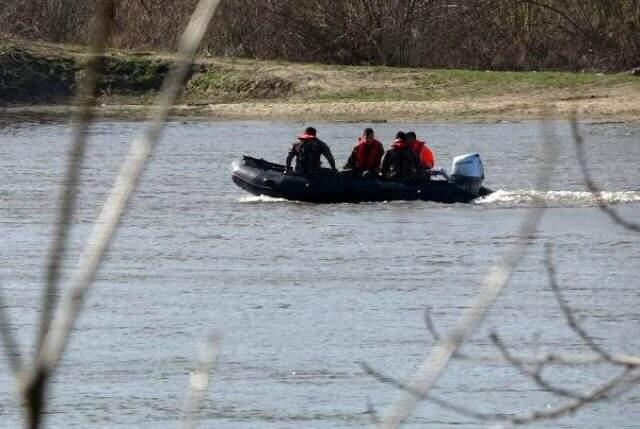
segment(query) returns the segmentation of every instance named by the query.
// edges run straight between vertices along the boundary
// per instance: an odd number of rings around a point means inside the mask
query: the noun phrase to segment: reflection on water
[[[446,168],[455,154],[481,152],[487,173],[486,185],[501,191],[475,204],[440,205],[429,201],[325,205],[292,203],[244,194],[230,181],[231,163],[245,153],[282,162],[291,138],[308,123],[171,123],[143,178],[105,262],[57,378],[49,416],[50,427],[175,427],[200,339],[211,330],[223,334],[220,359],[203,415],[206,427],[290,427],[329,428],[367,425],[366,400],[381,409],[396,393],[363,374],[357,362],[362,361],[400,378],[412,371],[433,343],[423,324],[423,308],[430,306],[440,331],[449,329],[480,285],[484,274],[514,239],[520,221],[539,196],[550,206],[512,283],[490,312],[489,318],[465,348],[468,353],[494,354],[487,335],[496,328],[519,353],[537,349],[582,352],[585,347],[564,325],[546,282],[542,260],[543,245],[554,242],[560,281],[579,316],[601,342],[617,351],[640,351],[637,279],[640,269],[637,238],[611,224],[582,185],[567,125],[556,127],[559,153],[549,192],[534,191],[539,163],[540,127],[537,123],[485,124],[464,123],[374,124],[378,137],[388,143],[399,128],[414,129],[433,147],[439,165]],[[70,129],[57,123],[26,123],[0,128],[0,226],[4,240],[0,250],[0,281],[13,322],[12,328],[26,348],[33,342],[45,257],[64,169]],[[507,366],[456,362],[439,382],[435,393],[446,399],[485,411],[516,412],[558,403]],[[612,202],[627,219],[640,219],[638,124],[586,124],[585,129],[593,175],[604,191],[602,198]],[[126,152],[126,142],[142,128],[140,123],[106,122],[95,125],[82,175],[84,185],[72,235],[72,250],[65,273],[67,277]],[[634,396],[627,396],[549,424],[553,427],[634,427],[640,416]],[[339,160],[344,160],[365,124],[314,124]],[[475,426],[473,421],[424,403],[407,426]],[[556,382],[587,388],[608,375],[605,370],[550,368],[549,376]],[[17,427],[18,411],[12,389],[0,389],[0,420],[9,427]],[[6,362],[0,362],[0,385],[11,385]]]

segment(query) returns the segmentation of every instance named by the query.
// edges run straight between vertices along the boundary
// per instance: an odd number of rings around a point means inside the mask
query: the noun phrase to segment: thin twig
[[[53,238],[47,259],[45,284],[41,304],[41,311],[36,342],[36,355],[40,353],[50,329],[57,302],[58,288],[61,267],[67,251],[69,232],[73,217],[78,190],[79,178],[85,151],[89,128],[94,118],[97,88],[102,66],[106,40],[110,25],[109,13],[113,0],[106,0],[97,4],[94,17],[95,27],[90,44],[90,55],[86,65],[86,71],[79,84],[76,102],[79,108],[76,126],[74,130],[68,167],[63,183],[61,201],[54,229]],[[48,373],[42,373],[38,379],[28,380],[22,393],[27,415],[27,425],[32,428],[38,428],[41,424],[46,400],[45,396]]]
[[[569,326],[583,341],[592,351],[608,362],[612,363],[616,363],[612,358],[610,354],[597,343],[593,339],[580,324],[577,320],[570,305],[563,295],[557,280],[555,268],[553,261],[553,253],[551,243],[545,244],[545,264],[548,276],[550,286],[562,312]]]
[[[486,314],[491,305],[507,285],[516,266],[524,255],[528,241],[527,239],[535,229],[541,218],[542,210],[537,208],[532,210],[520,231],[520,239],[499,264],[488,275],[480,291],[463,315],[455,330],[437,343],[407,384],[412,390],[426,396],[449,362],[465,340],[475,329]],[[397,428],[415,406],[419,396],[403,393],[391,407],[381,421],[380,428]]]
[[[629,382],[636,386],[640,379],[640,375],[634,375],[631,379],[626,380],[632,370],[626,367],[618,376],[612,378],[593,389],[581,399],[576,399],[560,405],[556,407],[544,410],[539,410],[531,411],[528,415],[512,418],[511,422],[518,425],[531,423],[536,421],[554,419],[573,412],[587,405],[607,398],[607,394],[623,383]]]
[[[543,215],[545,205],[542,200],[538,207],[531,210],[520,228],[517,241],[497,265],[495,265],[485,279],[479,293],[475,296],[452,333],[440,340],[427,355],[421,365],[406,384],[414,392],[418,392],[419,396],[402,391],[396,401],[394,401],[383,417],[378,428],[397,428],[401,423],[414,409],[420,397],[427,396],[430,390],[443,372],[453,356],[484,318],[488,310],[509,282],[516,267],[523,257],[530,241],[531,236],[536,229]],[[545,144],[543,152],[544,157],[543,164],[538,181],[539,185],[538,189],[546,189],[548,178],[552,170],[556,147],[551,144]],[[546,143],[550,142],[551,138],[545,138]]]
[[[602,197],[602,191],[592,178],[586,157],[584,146],[584,141],[580,132],[577,121],[574,119],[572,122],[572,132],[574,141],[576,148],[577,159],[581,169],[585,185],[592,194],[598,203],[598,207],[605,213],[617,224],[632,232],[640,233],[640,224],[634,223],[626,220],[621,217],[617,210],[610,206]]]
[[[45,337],[48,332],[55,307],[57,303],[58,285],[61,266],[67,251],[69,231],[75,209],[76,197],[78,193],[78,183],[90,126],[94,119],[98,81],[102,72],[106,39],[110,26],[109,12],[112,5],[112,0],[106,0],[98,3],[96,10],[95,27],[90,45],[90,54],[85,67],[85,72],[80,82],[75,104],[79,107],[77,118],[77,123],[74,129],[68,167],[62,188],[61,202],[54,229],[53,238],[47,259],[45,287],[43,291],[43,295],[36,350],[40,350]]]
[[[551,409],[533,410],[525,414],[519,415],[500,413],[490,413],[480,412],[467,407],[458,405],[436,397],[426,395],[395,379],[379,372],[366,364],[360,363],[366,373],[381,382],[390,385],[407,394],[415,396],[417,400],[424,400],[463,416],[479,420],[506,423],[517,425],[529,424],[536,421],[552,419],[574,412],[588,404],[611,398],[610,394],[622,385],[625,392],[638,386],[640,379],[640,374],[629,377],[633,369],[627,368],[618,375],[595,387],[588,393],[579,398],[569,401]]]
[[[585,399],[584,395],[561,387],[554,386],[545,380],[542,375],[545,365],[544,363],[536,364],[533,371],[526,367],[528,365],[511,354],[506,345],[498,335],[497,333],[492,333],[490,337],[496,347],[507,362],[525,376],[529,378],[542,389],[555,395],[577,399]]]
[[[2,292],[0,289],[0,336],[4,350],[8,360],[9,367],[14,377],[18,378],[22,369],[23,364],[19,346],[10,327],[10,319],[7,310],[8,308],[4,301],[4,297],[2,296]]]
[[[414,390],[413,388],[395,379],[376,370],[362,361],[360,364],[366,374],[371,376],[382,383],[389,385],[403,392],[410,394],[420,400],[425,400],[443,408],[449,410],[466,417],[481,420],[506,420],[510,418],[508,414],[490,413],[485,413],[452,403],[434,396],[426,395]]]
[[[464,341],[474,330],[485,315],[489,308],[508,283],[516,266],[524,255],[530,236],[538,225],[543,212],[541,208],[536,208],[531,211],[520,230],[518,241],[498,265],[494,267],[486,278],[480,292],[474,299],[453,332],[439,342],[427,356],[408,384],[412,391],[419,392],[422,396],[426,396],[428,392]],[[390,407],[379,427],[384,428],[394,428],[399,426],[416,404],[417,396],[404,394]]]
[[[604,359],[599,355],[592,353],[569,353],[558,351],[554,352],[539,352],[531,354],[517,356],[512,354],[515,358],[519,360],[522,364],[535,366],[544,365],[566,366],[587,365],[610,364],[612,361],[621,366],[640,366],[640,356],[625,354],[611,354],[611,360]],[[472,355],[457,355],[456,358],[462,360],[474,363],[508,363],[506,359],[500,354],[476,354]]]
[[[426,327],[428,331],[431,335],[435,341],[438,341],[442,338],[436,327],[432,317],[430,308],[426,307],[424,313],[424,319]],[[456,351],[453,356],[458,359],[471,359],[469,356],[459,351]]]
[[[367,409],[366,413],[368,414],[370,419],[370,423],[375,426],[379,423],[379,420],[378,413],[375,407],[371,401],[368,397],[366,403]]]
[[[431,312],[430,308],[426,307],[424,313],[424,319],[427,329],[432,336],[434,340],[438,341],[442,338],[441,337],[439,333],[435,327],[435,325],[431,316]]]
[[[42,365],[51,367],[55,365],[63,352],[87,291],[92,282],[124,211],[126,204],[138,181],[148,158],[160,135],[161,131],[186,76],[196,50],[219,0],[201,0],[182,38],[176,64],[172,69],[164,83],[163,87],[154,104],[145,134],[140,138],[134,140],[129,154],[123,165],[112,189],[95,224],[79,262],[77,270],[72,282],[73,288],[58,309],[51,332],[47,337],[39,360]]]
[[[78,264],[72,282],[71,290],[58,305],[50,328],[37,355],[36,361],[24,388],[28,395],[32,391],[44,391],[50,374],[62,357],[85,298],[120,220],[130,196],[134,190],[148,158],[159,137],[164,124],[185,79],[198,47],[213,14],[219,4],[219,0],[201,0],[198,5],[181,39],[176,62],[166,79],[150,113],[146,130],[143,136],[133,141],[129,154],[122,166],[120,172],[96,222]],[[42,407],[39,407],[37,419],[32,428],[38,428]],[[41,398],[45,393],[40,393]]]
[[[197,368],[195,369],[190,378],[190,382],[185,402],[184,413],[185,411],[184,429],[195,429],[198,424],[198,420],[197,415],[202,406],[202,404],[207,392],[210,380],[210,375],[215,365],[217,357],[219,340],[217,336],[210,335],[207,339],[203,347]]]

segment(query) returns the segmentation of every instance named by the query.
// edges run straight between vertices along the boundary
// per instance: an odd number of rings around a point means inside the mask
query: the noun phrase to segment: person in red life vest
[[[412,145],[412,149],[415,155],[419,162],[419,167],[429,170],[433,169],[435,163],[435,159],[432,151],[427,147],[425,142],[418,140],[415,132],[411,131],[406,133],[408,143]]]
[[[386,151],[382,161],[381,173],[383,177],[389,180],[404,181],[413,181],[416,177],[418,166],[418,162],[412,149],[412,145],[407,141],[405,132],[399,131],[390,149]]]
[[[350,171],[354,177],[365,176],[377,176],[380,168],[382,158],[384,154],[384,148],[381,142],[376,139],[372,128],[366,128],[353,149],[344,169]]]
[[[321,156],[325,157],[334,171],[337,171],[334,158],[328,145],[324,142],[316,137],[316,129],[312,127],[305,128],[304,133],[298,136],[296,141],[293,142],[285,163],[285,170],[287,173],[291,171],[291,162],[295,156],[296,162],[294,171],[298,174],[305,175],[314,175],[321,172]]]

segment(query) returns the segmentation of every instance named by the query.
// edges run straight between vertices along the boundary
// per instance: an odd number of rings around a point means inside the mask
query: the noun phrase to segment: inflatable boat
[[[261,159],[245,156],[238,162],[233,163],[232,181],[238,186],[253,195],[280,198],[296,201],[316,203],[336,203],[405,200],[420,200],[447,203],[467,203],[479,197],[486,196],[494,191],[482,186],[484,171],[480,157],[477,153],[459,156],[454,159],[451,176],[443,169],[433,170],[429,179],[408,183],[371,178],[353,177],[347,173],[336,173],[329,169],[323,169],[319,174],[309,177],[286,172],[284,166]]]

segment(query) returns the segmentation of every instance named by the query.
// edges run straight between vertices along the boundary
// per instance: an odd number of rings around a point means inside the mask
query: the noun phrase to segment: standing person
[[[434,167],[435,163],[435,159],[433,153],[424,141],[417,140],[416,132],[411,131],[406,133],[408,143],[411,144],[414,153],[416,157],[419,162],[419,167],[430,170]]]
[[[364,176],[377,176],[379,171],[382,158],[384,154],[384,148],[381,142],[376,139],[372,128],[366,128],[363,133],[363,136],[359,138],[344,168],[346,170],[351,170],[354,177]]]
[[[416,177],[417,167],[417,161],[413,152],[412,147],[407,140],[405,132],[399,131],[390,149],[386,151],[382,161],[381,173],[383,177],[390,180],[405,181],[411,181]]]
[[[307,127],[302,134],[298,136],[296,141],[293,142],[290,150],[287,156],[285,164],[286,172],[291,172],[291,162],[295,156],[296,162],[294,171],[299,174],[304,175],[313,175],[319,173],[321,169],[321,155],[325,157],[334,171],[337,171],[334,158],[328,145],[324,142],[316,137],[316,129],[312,127]]]

